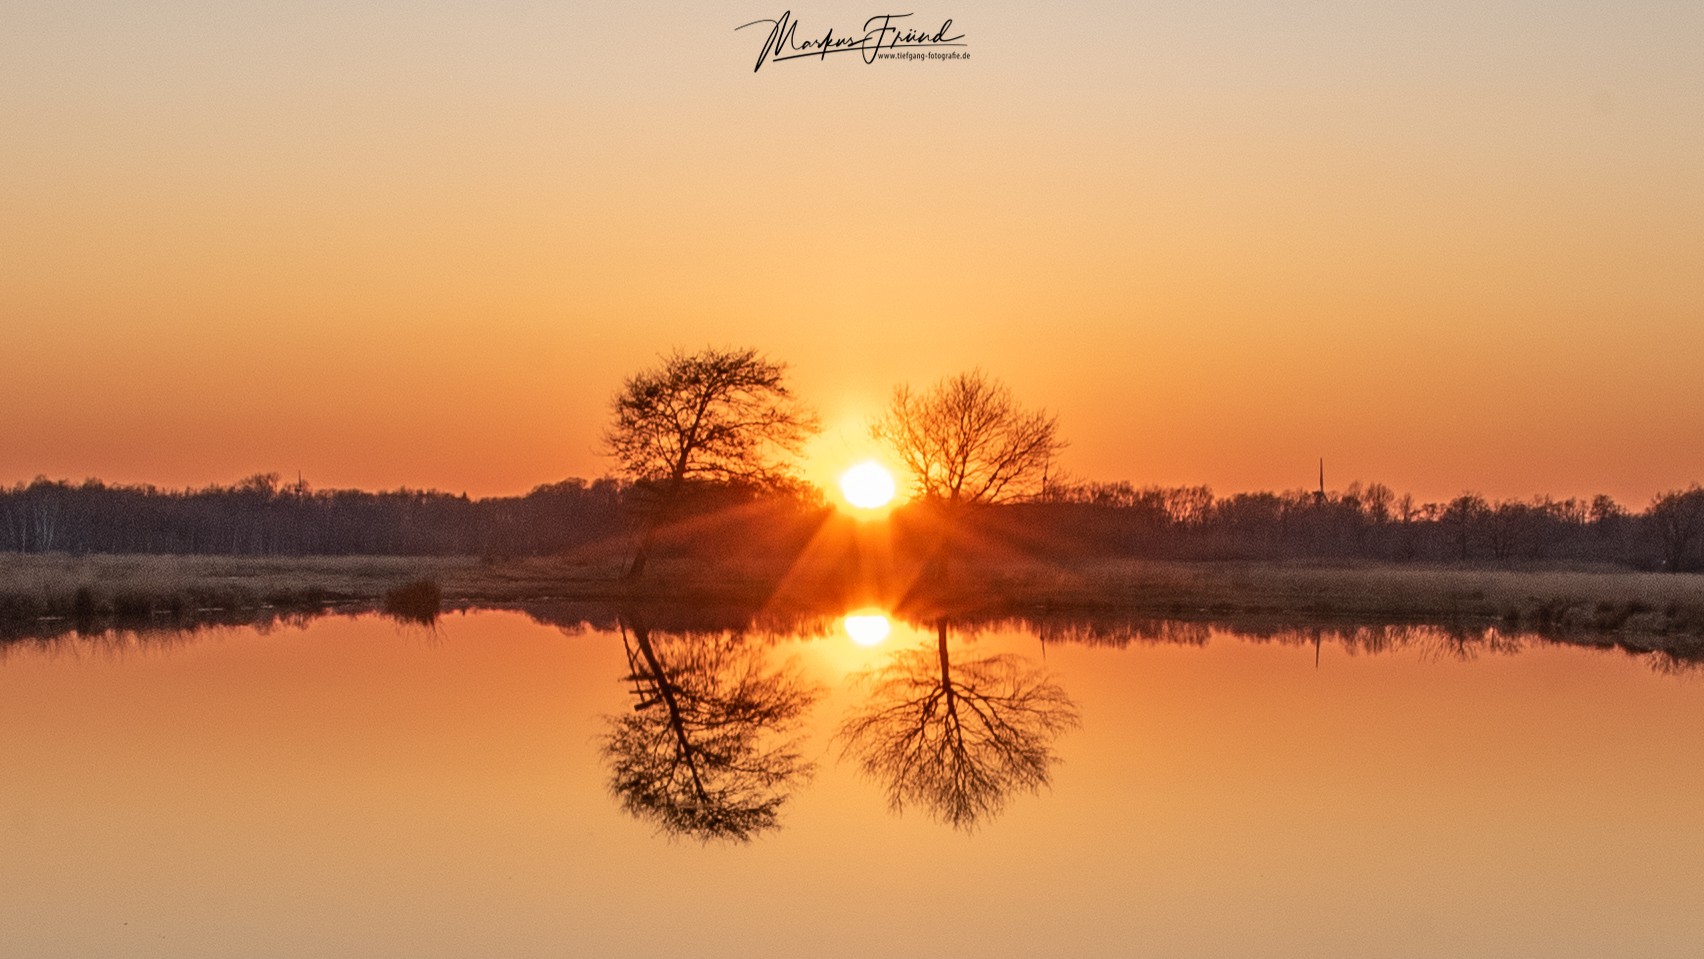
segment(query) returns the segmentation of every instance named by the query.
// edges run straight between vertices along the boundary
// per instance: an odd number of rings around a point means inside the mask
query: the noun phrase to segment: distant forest
[[[1499,563],[1563,562],[1606,563],[1644,570],[1704,571],[1704,490],[1696,486],[1659,495],[1643,512],[1631,512],[1608,497],[1490,501],[1471,493],[1440,503],[1421,503],[1377,483],[1328,492],[1241,493],[1221,498],[1205,487],[1138,488],[1126,483],[1054,483],[1043,494],[1021,502],[970,508],[957,520],[967,543],[1047,558],[1131,558],[1241,560],[1303,559]],[[232,485],[183,490],[41,479],[0,490],[0,552],[221,554],[225,555],[474,555],[495,558],[572,555],[613,557],[628,549],[651,498],[646,487],[612,479],[570,480],[538,487],[525,495],[476,499],[440,492],[315,489],[264,473]],[[705,484],[672,508],[660,555],[777,556],[801,549],[836,513],[813,488],[771,489]],[[934,506],[921,502],[899,509],[892,518],[896,536],[924,541]]]

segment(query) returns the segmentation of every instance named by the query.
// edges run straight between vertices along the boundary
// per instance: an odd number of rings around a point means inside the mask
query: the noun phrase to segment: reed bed
[[[920,565],[852,569],[840,562],[713,563],[678,560],[658,562],[640,584],[623,582],[619,563],[546,558],[492,562],[470,557],[333,557],[85,556],[0,554],[0,621],[18,623],[47,618],[189,617],[212,611],[267,609],[311,610],[341,605],[418,610],[550,600],[740,602],[803,609],[872,604],[939,609],[1117,609],[1178,618],[1260,616],[1296,622],[1419,622],[1489,624],[1554,634],[1587,633],[1675,637],[1704,642],[1704,575],[1645,573],[1609,568],[1497,568],[1372,564],[1092,561],[1065,565],[1016,559],[955,563],[943,576]]]

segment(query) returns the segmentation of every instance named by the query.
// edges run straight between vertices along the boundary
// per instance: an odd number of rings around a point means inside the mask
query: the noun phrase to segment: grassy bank
[[[1176,616],[1262,615],[1319,621],[1471,623],[1551,633],[1619,631],[1704,638],[1704,575],[1643,573],[1614,569],[1540,567],[1519,569],[1394,565],[1384,564],[1178,563],[1113,562],[1066,570],[1035,567],[995,574],[989,586],[996,594],[1041,596],[1048,605],[1129,608]]]
[[[413,579],[437,577],[470,561],[383,557],[327,557],[271,558],[133,555],[72,557],[59,554],[30,555],[0,554],[0,618],[14,621],[45,617],[110,617],[175,616],[270,607],[295,610],[311,610],[341,603],[372,603],[388,591]]]
[[[445,606],[473,606],[555,599],[609,601],[670,599],[828,610],[870,604],[912,610],[1116,610],[1189,619],[1256,616],[1299,622],[1469,624],[1528,630],[1548,634],[1634,634],[1689,643],[1704,641],[1704,576],[1639,573],[1611,569],[1551,568],[1512,569],[1346,564],[1091,562],[1066,567],[1018,561],[955,565],[945,587],[913,568],[891,568],[840,560],[780,566],[662,562],[638,587],[620,582],[618,564],[539,559],[493,563],[471,558],[348,557],[244,558],[193,556],[71,556],[0,554],[0,619],[14,627],[47,618],[96,620],[189,619],[208,613],[266,609],[311,610],[340,606],[382,607],[398,591],[431,585]]]

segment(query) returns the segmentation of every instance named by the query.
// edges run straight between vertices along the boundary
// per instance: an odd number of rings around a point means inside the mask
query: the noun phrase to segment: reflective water
[[[123,635],[8,645],[0,662],[0,953],[21,956],[1357,956],[1697,956],[1703,946],[1704,679],[1681,663],[1512,637],[1397,628],[1240,636],[1188,623],[895,623],[867,618],[774,624],[736,634],[677,615],[457,614],[429,630],[365,616],[152,638]]]

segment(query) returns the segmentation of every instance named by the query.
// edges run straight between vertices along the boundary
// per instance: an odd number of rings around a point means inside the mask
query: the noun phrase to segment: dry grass
[[[312,608],[339,602],[368,602],[410,579],[430,578],[471,561],[383,557],[347,557],[273,558],[138,555],[74,557],[56,554],[38,555],[0,555],[0,618],[55,616],[138,616],[263,607]]]
[[[1607,569],[1507,569],[1347,564],[1092,562],[1066,567],[1017,561],[952,567],[949,587],[930,585],[917,569],[883,569],[876,588],[833,561],[802,569],[783,565],[659,562],[638,588],[621,582],[619,564],[540,559],[490,563],[473,558],[359,557],[243,558],[192,556],[88,556],[0,554],[0,619],[17,623],[46,617],[91,618],[190,617],[211,610],[323,608],[334,603],[379,607],[387,594],[410,583],[431,583],[448,607],[543,600],[671,599],[689,602],[743,601],[810,609],[856,599],[914,608],[1124,610],[1164,617],[1262,616],[1295,622],[1486,624],[1559,635],[1590,633],[1704,639],[1704,576],[1639,573]]]
[[[998,594],[1041,597],[1051,604],[1142,609],[1175,615],[1272,614],[1303,618],[1387,621],[1491,622],[1546,632],[1613,631],[1704,636],[1704,575],[1644,573],[1612,569],[1542,568],[1526,569],[1470,568],[1368,564],[1190,563],[1110,562],[1069,569],[1035,567],[993,571],[987,588]]]

